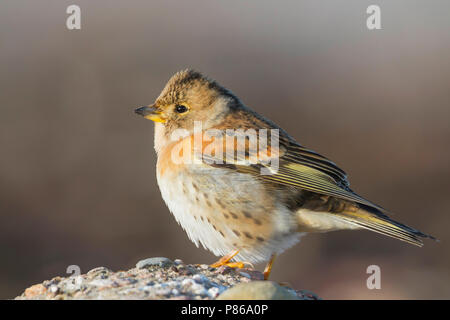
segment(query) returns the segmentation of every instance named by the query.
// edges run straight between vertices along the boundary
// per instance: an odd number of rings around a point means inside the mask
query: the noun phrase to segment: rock
[[[294,290],[285,288],[274,282],[270,281],[254,281],[252,282],[239,284],[227,290],[220,295],[216,300],[299,300],[298,296]]]
[[[255,270],[244,269],[239,272],[240,274],[241,275],[249,279],[254,280],[264,280],[264,275],[262,272]]]
[[[262,277],[261,272],[250,269],[218,268],[212,268],[204,264],[180,264],[176,265],[166,258],[158,257],[143,260],[137,263],[137,267],[126,271],[113,271],[104,267],[95,268],[84,274],[67,277],[57,277],[29,287],[15,299],[24,300],[44,300],[75,299],[79,300],[118,299],[132,299],[136,300],[149,299],[191,300],[196,299],[209,300],[218,298],[223,299],[291,299],[295,298],[306,299],[318,299],[314,294],[304,291],[297,291],[297,296],[295,290],[270,282],[256,281]]]
[[[91,287],[92,286],[101,287],[110,287],[114,285],[114,282],[110,280],[104,279],[96,279],[90,282]]]
[[[44,294],[47,290],[46,287],[41,284],[37,284],[30,287],[25,290],[24,294],[26,298],[33,298],[40,295]]]
[[[170,259],[163,257],[156,257],[154,258],[150,258],[142,260],[141,260],[136,264],[136,268],[141,269],[146,268],[151,266],[168,267],[172,265],[173,265],[173,263]]]
[[[105,278],[113,271],[105,267],[98,267],[93,269],[92,269],[89,271],[88,271],[87,275],[94,277]]]
[[[175,259],[174,262],[175,265],[181,265],[185,263],[180,259]]]
[[[310,291],[306,290],[296,290],[297,296],[302,300],[321,300],[321,298],[319,297],[314,293]]]
[[[196,274],[191,278],[198,283],[202,284],[203,283],[208,280],[204,275],[198,274]]]
[[[224,265],[217,268],[217,272],[224,275],[229,273],[233,271],[233,269],[225,265]]]

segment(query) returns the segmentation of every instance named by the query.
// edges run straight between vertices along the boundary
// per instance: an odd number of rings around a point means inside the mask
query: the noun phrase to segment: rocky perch
[[[61,299],[153,299],[204,300],[221,299],[228,300],[237,299],[264,300],[268,299],[305,300],[315,300],[319,299],[316,295],[308,291],[298,290],[270,281],[262,281],[264,276],[261,272],[250,269],[234,269],[224,266],[217,268],[212,268],[207,265],[186,265],[180,260],[172,261],[166,258],[149,258],[138,262],[135,268],[125,271],[114,272],[104,267],[95,268],[82,275],[67,277],[57,277],[29,287],[22,294],[15,298],[20,300]]]

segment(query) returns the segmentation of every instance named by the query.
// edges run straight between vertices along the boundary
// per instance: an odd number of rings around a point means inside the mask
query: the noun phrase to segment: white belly
[[[267,209],[269,200],[263,185],[256,181],[249,180],[247,176],[237,173],[232,173],[225,169],[209,168],[210,172],[201,174],[191,171],[179,171],[175,174],[166,171],[162,177],[157,169],[158,184],[163,198],[172,214],[198,248],[201,245],[219,257],[237,249],[241,251],[235,258],[239,260],[256,263],[268,260],[273,253],[280,253],[298,242],[302,234],[297,232],[295,217],[288,209],[275,203],[271,208]],[[252,220],[241,217],[234,219],[228,216],[225,220],[223,213],[223,207],[218,207],[217,202],[224,204],[226,209],[237,214],[244,211],[251,212]],[[253,239],[246,239],[242,234],[247,228]],[[236,236],[235,230],[239,230],[240,237]],[[257,225],[251,223],[255,221],[260,223]],[[254,239],[265,239],[261,242]]]

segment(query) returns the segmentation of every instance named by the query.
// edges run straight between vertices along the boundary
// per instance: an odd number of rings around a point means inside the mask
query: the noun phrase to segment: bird
[[[154,122],[154,147],[157,155],[156,176],[161,195],[171,213],[197,247],[202,246],[221,258],[210,266],[217,268],[224,265],[235,268],[265,262],[264,279],[269,278],[275,258],[284,251],[298,243],[301,237],[309,233],[326,232],[338,230],[369,230],[421,247],[423,243],[422,238],[436,238],[390,218],[387,210],[355,193],[351,188],[346,173],[331,160],[300,144],[282,128],[244,104],[237,96],[214,80],[191,68],[173,74],[153,104],[137,107],[136,113]]]

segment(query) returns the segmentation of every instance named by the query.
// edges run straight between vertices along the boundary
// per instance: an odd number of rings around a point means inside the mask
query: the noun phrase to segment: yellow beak
[[[158,110],[158,108],[152,105],[150,106],[146,106],[135,109],[135,113],[136,113],[142,116],[147,119],[151,120],[155,122],[161,122],[163,123],[167,121],[162,117],[162,113]]]

